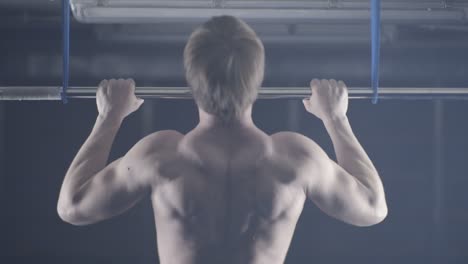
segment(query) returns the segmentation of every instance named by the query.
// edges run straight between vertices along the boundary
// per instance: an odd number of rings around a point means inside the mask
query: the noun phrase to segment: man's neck
[[[246,110],[242,116],[238,117],[235,118],[228,123],[224,122],[219,118],[202,110],[203,109],[199,109],[199,115],[200,121],[198,126],[201,127],[207,128],[222,127],[230,128],[241,127],[253,127],[255,126],[253,122],[251,114],[252,110],[251,107]]]

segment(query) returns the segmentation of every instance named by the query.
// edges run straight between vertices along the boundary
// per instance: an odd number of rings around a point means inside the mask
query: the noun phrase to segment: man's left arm
[[[112,144],[124,118],[139,108],[144,101],[136,98],[134,94],[135,86],[133,80],[111,80],[101,82],[96,96],[99,114],[92,132],[77,154],[65,176],[60,193],[57,209],[60,217],[65,221],[75,225],[84,225],[97,222],[121,213],[131,207],[146,194],[150,192],[150,185],[146,180],[141,164],[144,144],[140,143],[136,145],[123,157],[106,166]]]

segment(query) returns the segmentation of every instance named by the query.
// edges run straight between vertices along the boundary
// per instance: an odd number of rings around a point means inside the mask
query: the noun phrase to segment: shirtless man
[[[184,52],[186,77],[198,106],[200,122],[187,136],[174,131],[160,131],[146,137],[139,142],[123,157],[105,166],[113,140],[124,118],[138,109],[144,101],[134,96],[135,83],[131,80],[104,80],[98,88],[97,97],[98,117],[91,134],[78,153],[65,176],[58,203],[58,214],[65,221],[74,225],[86,225],[98,222],[122,213],[147,196],[151,198],[155,217],[159,255],[161,264],[209,264],[213,263],[260,264],[277,264],[284,262],[297,222],[307,197],[327,214],[354,226],[370,226],[380,222],[388,215],[383,186],[377,171],[354,135],[347,118],[348,95],[345,83],[332,80],[313,80],[311,84],[312,96],[304,101],[305,109],[322,120],[332,139],[338,161],[338,165],[313,141],[299,134],[284,131],[269,136],[254,125],[251,116],[252,107],[263,78],[264,68],[264,50],[261,42],[249,26],[236,18],[225,16],[213,18],[192,33]]]

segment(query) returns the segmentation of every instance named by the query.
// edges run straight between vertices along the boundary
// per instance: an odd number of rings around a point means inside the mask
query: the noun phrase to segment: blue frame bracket
[[[61,98],[63,103],[66,104],[68,103],[67,90],[69,86],[69,59],[70,53],[69,55],[70,37],[70,5],[69,0],[62,0],[62,8],[63,14],[62,12],[63,28],[62,26],[63,32],[63,69]]]
[[[381,35],[380,37],[381,17],[381,5],[380,0],[371,0],[371,85],[373,92],[372,103],[377,104],[379,96],[379,75],[380,57]]]

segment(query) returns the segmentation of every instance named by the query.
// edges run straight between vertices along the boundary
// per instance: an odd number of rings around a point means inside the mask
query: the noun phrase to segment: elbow
[[[388,210],[387,206],[384,202],[383,204],[371,206],[371,212],[365,220],[358,224],[357,225],[357,226],[364,227],[368,227],[376,225],[384,221],[386,218],[388,214]]]
[[[57,207],[57,212],[60,219],[67,223],[73,224],[77,221],[74,221],[75,215],[76,214],[72,208],[73,207],[69,206],[61,205],[59,202],[59,205]]]
[[[382,191],[381,196],[380,194],[375,201],[370,204],[373,212],[374,217],[373,225],[379,224],[385,220],[388,214],[388,208],[384,192]]]
[[[388,214],[388,209],[386,201],[385,194],[382,189],[382,191],[381,192],[377,192],[375,195],[371,195],[367,200],[367,206],[368,218],[367,216],[364,222],[361,226],[366,227],[368,227],[376,225],[382,223],[386,218]]]
[[[382,204],[384,205],[380,205],[374,208],[374,215],[373,220],[369,226],[377,225],[385,220],[388,214],[388,209],[386,204]]]
[[[79,221],[79,219],[76,207],[71,205],[61,205],[60,202],[57,208],[57,212],[60,219],[67,223],[68,223],[75,226],[80,226],[85,225]]]

